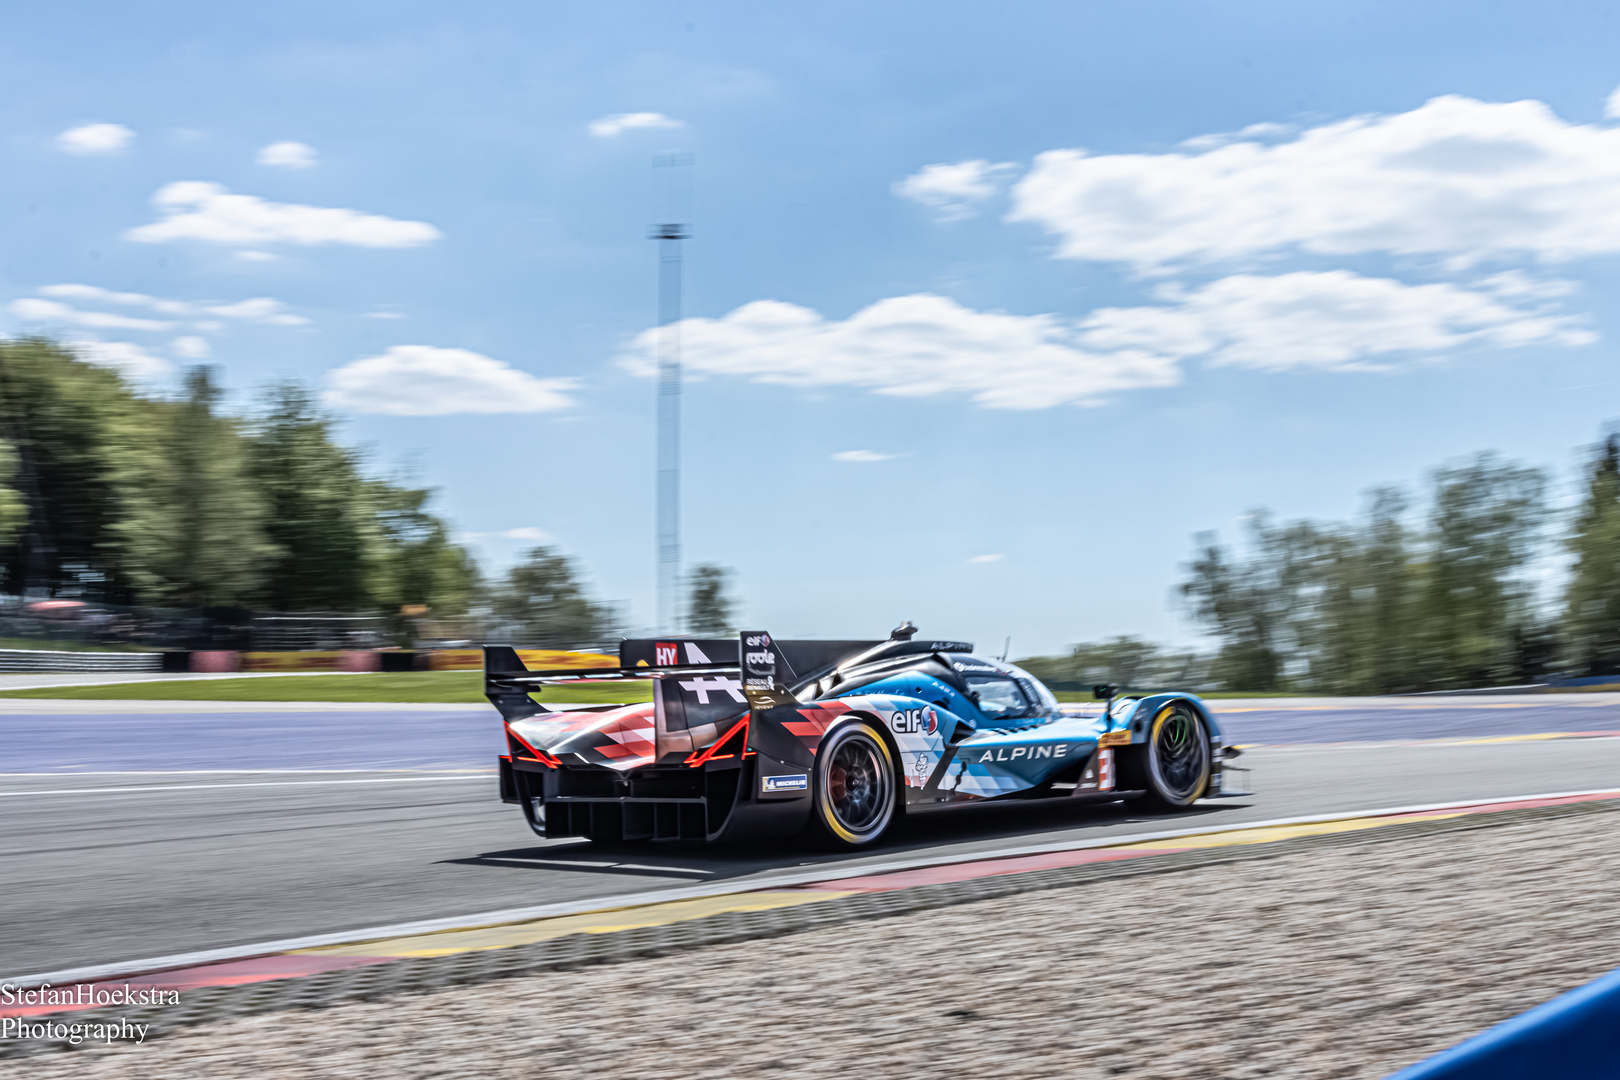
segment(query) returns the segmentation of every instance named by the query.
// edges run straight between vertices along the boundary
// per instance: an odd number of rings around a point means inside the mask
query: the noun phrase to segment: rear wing
[[[911,640],[916,630],[907,622],[882,641],[800,639],[782,641],[763,631],[746,631],[727,639],[688,638],[626,639],[620,644],[620,663],[618,667],[529,670],[513,646],[484,645],[484,694],[508,721],[550,712],[532,698],[547,686],[652,679],[661,714],[667,702],[673,722],[675,711],[708,713],[729,710],[733,715],[747,708],[762,709],[793,701],[793,693],[841,667],[902,654],[943,651],[972,652],[971,642]],[[683,701],[675,686],[685,686],[694,700]]]
[[[485,645],[484,650],[484,693],[506,721],[521,719],[551,711],[533,700],[532,696],[540,693],[544,687],[557,684],[580,683],[588,684],[739,671],[737,662],[722,663],[674,664],[658,668],[651,667],[579,668],[544,670],[529,670],[513,646]]]

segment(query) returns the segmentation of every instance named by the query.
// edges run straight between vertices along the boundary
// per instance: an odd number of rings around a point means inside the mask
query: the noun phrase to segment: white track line
[[[414,774],[475,774],[495,775],[496,769],[485,768],[410,769],[406,768],[390,769],[368,768],[306,769],[292,768],[269,769],[169,769],[54,772],[22,772],[12,773],[0,772],[0,780],[20,778],[37,779],[62,779],[107,776],[180,776],[203,775],[210,776],[267,774],[272,775],[335,775],[339,774],[393,772]]]
[[[762,891],[925,868],[1016,857],[1281,826],[1462,808],[1489,804],[1596,795],[1620,796],[1620,789],[1588,790],[1478,798],[1455,802],[1357,810],[1214,827],[1116,835],[1091,839],[940,856],[929,856],[834,869],[828,867],[786,875],[659,890],[373,927],[160,957],[4,978],[0,982],[24,986],[48,983],[55,985],[148,975],[162,971],[299,950],[532,921],[536,919],[647,906],[665,902]]]
[[[105,794],[142,793],[232,788],[244,788],[426,782],[487,781],[493,774],[482,775],[397,777],[337,780],[277,781],[176,785],[112,787],[103,788],[8,791],[0,792],[0,797],[67,795],[72,794]]]

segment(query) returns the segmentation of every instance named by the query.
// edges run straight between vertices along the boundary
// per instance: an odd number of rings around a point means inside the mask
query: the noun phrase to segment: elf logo
[[[678,666],[678,645],[673,643],[655,643],[655,666]]]
[[[938,728],[937,712],[931,708],[897,710],[891,718],[892,729],[899,734],[910,734],[921,733],[934,734]]]

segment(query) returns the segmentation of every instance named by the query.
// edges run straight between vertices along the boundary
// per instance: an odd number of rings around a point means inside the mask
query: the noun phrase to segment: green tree
[[[164,585],[147,598],[185,606],[233,606],[252,599],[262,579],[265,560],[276,553],[264,533],[265,502],[249,471],[249,446],[236,420],[217,414],[221,394],[211,367],[198,365],[185,373],[185,398],[167,405],[164,429],[171,468],[168,476],[151,478],[163,487],[169,525],[165,535],[148,538],[162,543],[146,559]]]
[[[162,421],[151,402],[134,395],[116,372],[80,361],[71,351],[40,337],[0,343],[0,438],[11,444],[16,463],[11,485],[25,503],[26,523],[5,555],[7,587],[16,590],[72,591],[104,601],[127,602],[162,591],[163,577],[149,559],[160,546],[152,538],[169,534],[168,511],[152,482],[169,468],[162,436]]]
[[[403,606],[425,606],[437,617],[465,614],[481,594],[482,580],[475,560],[467,550],[451,541],[447,524],[425,509],[434,492],[376,480],[365,483],[365,497],[374,509],[378,528],[376,547],[369,560],[373,571],[369,589],[383,609],[397,612]]]
[[[1211,532],[1198,535],[1201,550],[1187,567],[1191,575],[1178,589],[1190,604],[1194,619],[1209,628],[1222,643],[1211,674],[1223,687],[1260,692],[1275,690],[1282,685],[1287,665],[1302,631],[1301,622],[1308,611],[1308,593],[1317,582],[1314,563],[1319,557],[1323,539],[1319,528],[1306,521],[1283,527],[1273,526],[1264,511],[1254,511],[1248,516],[1251,556],[1240,562],[1233,562]]]
[[[250,473],[261,492],[266,508],[265,534],[274,551],[265,562],[261,602],[278,611],[373,611],[374,559],[382,545],[375,509],[360,473],[358,457],[333,439],[333,420],[319,409],[304,386],[286,381],[271,387],[255,425],[250,450]]]
[[[1414,689],[1423,681],[1417,669],[1422,627],[1420,606],[1422,567],[1410,528],[1405,523],[1407,504],[1402,492],[1393,488],[1374,489],[1365,520],[1354,527],[1316,526],[1319,545],[1313,564],[1315,587],[1310,610],[1299,620],[1306,684],[1318,690],[1336,693],[1379,693]]]
[[[504,631],[516,644],[542,647],[569,648],[602,643],[614,633],[612,610],[589,600],[571,562],[548,546],[530,550],[523,562],[511,569],[493,592],[492,608]]]
[[[1533,592],[1521,574],[1538,552],[1546,513],[1543,501],[1545,479],[1540,470],[1505,463],[1485,452],[1467,464],[1436,470],[1423,606],[1424,644],[1420,663],[1441,685],[1453,687],[1499,685],[1516,680],[1519,668],[1516,642],[1534,621]]]
[[[1585,497],[1578,510],[1567,545],[1574,561],[1564,596],[1564,645],[1566,658],[1575,669],[1591,676],[1620,672],[1620,434],[1611,434],[1592,450],[1587,468]]]
[[[4,550],[20,532],[27,519],[27,506],[21,494],[9,485],[18,470],[18,456],[10,443],[0,440],[0,550]]]
[[[689,576],[688,633],[703,637],[722,637],[735,632],[733,625],[735,602],[726,589],[731,572],[715,564],[698,564]]]

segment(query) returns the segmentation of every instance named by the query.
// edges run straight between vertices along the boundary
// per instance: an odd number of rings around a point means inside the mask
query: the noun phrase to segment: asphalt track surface
[[[876,851],[858,856],[828,855],[785,841],[726,848],[599,848],[575,841],[541,841],[497,797],[490,764],[499,744],[499,723],[487,707],[298,706],[8,700],[0,705],[0,977],[538,904],[615,897],[703,882],[758,881],[819,864],[856,865],[910,855],[990,854],[1009,846],[1449,801],[1620,787],[1620,695],[1562,695],[1518,698],[1237,701],[1213,703],[1232,741],[1251,746],[1242,763],[1254,767],[1256,797],[1213,801],[1170,819],[1133,814],[1128,806],[1005,806],[931,816],[906,823]]]

